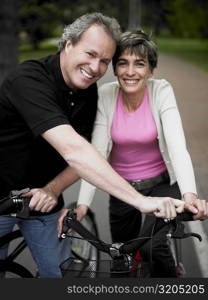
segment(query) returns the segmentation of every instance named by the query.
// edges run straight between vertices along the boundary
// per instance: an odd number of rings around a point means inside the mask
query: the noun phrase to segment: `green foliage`
[[[199,38],[203,37],[208,36],[208,9],[206,4],[205,6],[205,1],[187,0],[172,0],[163,6],[170,12],[165,16],[168,22],[173,35],[180,37],[188,37]]]
[[[55,36],[57,31],[61,29],[62,30],[63,26],[71,23],[78,17],[86,13],[98,11],[110,16],[118,19],[123,25],[123,29],[127,25],[128,7],[128,1],[124,0],[117,1],[117,0],[106,1],[100,0],[93,1],[89,0],[18,0],[19,6],[19,12],[20,28],[21,36],[25,37],[26,34],[26,40],[31,42],[33,49],[39,48],[39,43],[41,40]]]
[[[128,2],[130,1],[124,0],[113,0],[109,1],[97,0],[92,1],[92,0],[60,0],[56,2],[59,9],[63,9],[64,7],[64,23],[67,24],[71,23],[73,21],[77,18],[84,14],[94,12],[100,12],[109,16],[112,17],[116,18],[122,26],[125,29],[128,23]]]
[[[19,16],[20,22],[20,31],[25,32],[33,47],[35,49],[39,47],[39,42],[45,38],[52,37],[55,29],[60,23],[60,20],[62,15],[62,11],[58,10],[56,4],[51,1],[44,1],[34,0],[24,1],[19,0],[20,2]]]

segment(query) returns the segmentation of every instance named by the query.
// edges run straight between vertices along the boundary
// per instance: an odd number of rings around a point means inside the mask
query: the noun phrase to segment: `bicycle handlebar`
[[[164,219],[158,218],[155,225],[153,232],[152,233],[152,228],[147,228],[140,236],[141,240],[136,240],[132,242],[121,245],[120,249],[119,249],[122,254],[128,254],[133,252],[144,245],[147,241],[148,240],[157,235],[164,226],[169,225],[171,230],[167,235],[170,238],[183,239],[192,236],[198,238],[200,242],[202,239],[200,235],[199,234],[190,232],[191,233],[185,233],[185,225],[181,222],[193,221],[193,218],[194,214],[190,212],[184,212],[180,214],[179,214],[172,220],[168,223],[165,222]]]
[[[0,200],[0,215],[15,215],[16,217],[26,219],[30,217],[30,210],[29,206],[30,198],[26,197],[21,197],[21,195],[28,192],[29,191],[28,187],[27,189],[11,191],[9,195],[3,199]]]
[[[65,238],[67,231],[71,228],[75,230],[79,234],[97,248],[97,249],[107,253],[112,257],[119,256],[123,254],[129,254],[137,250],[143,246],[146,242],[154,236],[159,233],[162,228],[168,224],[163,220],[165,219],[158,218],[153,232],[149,228],[137,239],[133,241],[122,243],[108,244],[100,240],[94,235],[85,228],[80,222],[76,220],[76,215],[73,210],[70,210],[64,219],[62,231],[61,238]],[[168,236],[174,238],[185,238],[191,236],[197,237],[201,242],[201,236],[195,233],[184,233],[184,225],[181,221],[193,221],[193,217],[194,215],[190,212],[183,212],[185,213],[178,214],[176,218],[168,223],[173,227],[172,233]]]
[[[81,224],[76,218],[77,215],[76,214],[73,210],[70,210],[67,214],[64,219],[63,224],[61,236],[62,240],[63,239],[67,237],[67,233],[70,228],[71,228],[77,232],[78,233],[88,241],[99,250],[110,254],[109,245],[105,243],[99,239]]]

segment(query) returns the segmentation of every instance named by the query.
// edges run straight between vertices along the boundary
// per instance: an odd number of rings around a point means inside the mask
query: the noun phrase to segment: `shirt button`
[[[70,105],[73,106],[74,106],[74,102],[71,102]]]
[[[71,95],[74,93],[71,91],[68,93]]]

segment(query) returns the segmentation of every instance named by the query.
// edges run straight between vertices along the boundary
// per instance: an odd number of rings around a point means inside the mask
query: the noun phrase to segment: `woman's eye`
[[[135,65],[142,67],[146,64],[143,63],[138,63]]]
[[[117,66],[118,64],[118,66],[125,65],[127,63],[123,62],[118,62]]]

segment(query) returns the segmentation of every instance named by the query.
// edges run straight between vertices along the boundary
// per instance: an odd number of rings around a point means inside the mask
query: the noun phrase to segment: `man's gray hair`
[[[59,46],[59,51],[62,51],[65,47],[67,41],[70,40],[74,46],[80,39],[82,34],[91,26],[95,24],[102,26],[106,32],[107,33],[117,42],[120,38],[121,31],[120,26],[116,19],[114,18],[109,17],[97,12],[93,13],[91,13],[83,15],[75,20],[74,22],[66,26],[64,29],[63,35],[59,41],[58,48]]]

